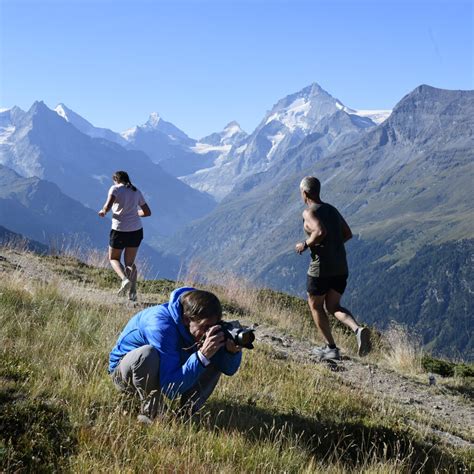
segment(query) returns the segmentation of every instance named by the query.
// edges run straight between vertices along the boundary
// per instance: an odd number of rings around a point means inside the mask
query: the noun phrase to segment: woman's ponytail
[[[118,171],[114,173],[113,178],[117,182],[125,185],[125,187],[130,188],[134,191],[138,190],[137,189],[131,182],[128,173],[124,171]]]

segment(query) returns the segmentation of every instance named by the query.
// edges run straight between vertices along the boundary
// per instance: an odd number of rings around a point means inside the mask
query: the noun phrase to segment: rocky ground
[[[406,414],[409,423],[416,424],[416,419],[421,417],[430,419],[429,428],[438,438],[447,444],[470,449],[474,448],[474,404],[469,394],[461,394],[447,388],[437,380],[435,385],[429,385],[428,376],[424,379],[407,377],[373,362],[368,363],[358,357],[354,357],[349,354],[344,357],[342,361],[328,366],[341,383],[347,384],[363,391],[371,391],[383,400],[401,407]],[[131,314],[146,306],[162,302],[164,298],[160,295],[146,294],[146,301],[130,302],[124,298],[118,299],[114,291],[95,288],[60,275],[53,265],[48,264],[39,256],[10,249],[0,249],[0,278],[18,278],[25,280],[55,281],[59,288],[68,294],[73,294],[74,298],[111,305],[117,304],[129,306]],[[273,348],[272,356],[281,359],[291,359],[303,363],[317,363],[311,355],[312,343],[292,337],[277,328],[262,324],[257,327],[256,332],[257,343],[265,343]],[[255,322],[242,320],[244,324],[251,325]]]

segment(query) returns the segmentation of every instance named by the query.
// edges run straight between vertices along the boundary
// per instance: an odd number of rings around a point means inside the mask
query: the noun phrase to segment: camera
[[[254,329],[247,327],[242,327],[239,321],[221,321],[220,324],[221,327],[226,339],[230,339],[237,345],[249,349],[254,349],[253,343],[255,339]]]

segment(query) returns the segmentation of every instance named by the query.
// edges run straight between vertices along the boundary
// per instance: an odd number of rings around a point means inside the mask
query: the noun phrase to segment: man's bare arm
[[[305,223],[307,228],[310,233],[309,237],[305,240],[308,247],[311,247],[320,243],[323,241],[327,234],[327,231],[324,225],[318,217],[310,210],[305,210]]]

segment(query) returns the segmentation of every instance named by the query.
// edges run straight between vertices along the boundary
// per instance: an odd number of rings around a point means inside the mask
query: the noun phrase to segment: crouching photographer
[[[229,376],[234,375],[239,369],[242,355],[239,341],[251,349],[253,340],[253,332],[222,321],[222,308],[219,300],[213,293],[186,287],[177,289],[171,293],[169,302],[148,308],[136,314],[126,325],[110,355],[109,371],[116,387],[122,391],[138,395],[142,403],[138,420],[149,424],[163,408],[163,395],[171,399],[181,396],[181,406],[184,412],[192,414],[199,410],[214,390],[222,373]]]

